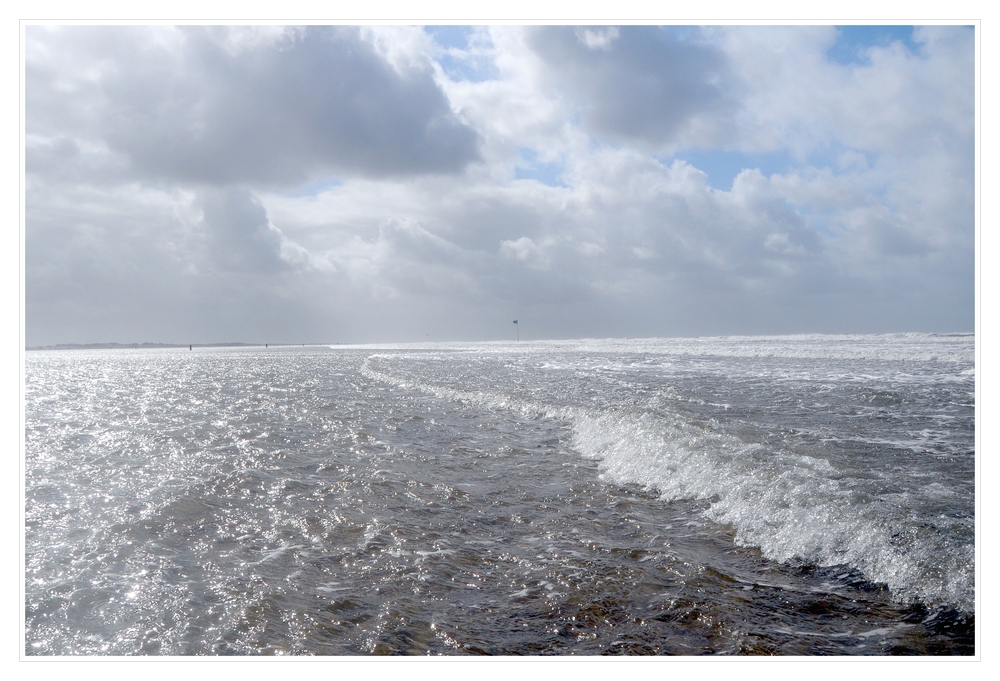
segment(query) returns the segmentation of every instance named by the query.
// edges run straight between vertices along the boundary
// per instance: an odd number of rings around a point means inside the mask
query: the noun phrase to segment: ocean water
[[[393,654],[597,655],[601,654],[972,655],[975,641],[975,384],[973,335],[901,335],[612,340],[391,346],[42,351],[25,353],[25,653],[31,655],[344,655]]]

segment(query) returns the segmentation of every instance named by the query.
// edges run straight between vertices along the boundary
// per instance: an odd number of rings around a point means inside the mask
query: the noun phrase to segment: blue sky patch
[[[492,62],[485,59],[462,59],[450,54],[443,54],[436,59],[450,80],[458,81],[480,82],[498,77],[496,69]],[[469,50],[469,40],[475,31],[475,27],[465,26],[425,26],[424,30],[431,36],[438,45],[446,49]]]
[[[463,26],[443,25],[441,26],[425,26],[424,29],[441,47],[450,48],[467,49],[468,44],[468,40],[474,30],[469,26]]]
[[[913,54],[920,54],[920,45],[913,40],[913,26],[887,25],[848,25],[846,26],[837,26],[838,36],[834,45],[827,50],[826,55],[830,61],[844,65],[866,65],[871,64],[866,52],[872,47],[886,47],[899,40]]]
[[[713,188],[727,191],[731,190],[735,177],[744,169],[759,169],[764,176],[768,177],[773,174],[786,172],[792,164],[788,153],[766,153],[750,154],[736,151],[702,150],[679,154],[673,157],[684,161],[708,175],[708,184]],[[666,165],[670,165],[674,159],[660,159]]]
[[[529,148],[520,148],[521,160],[515,168],[515,179],[522,180],[534,180],[551,187],[565,187],[568,185],[560,178],[565,166],[560,163],[546,163],[539,161],[537,153]]]

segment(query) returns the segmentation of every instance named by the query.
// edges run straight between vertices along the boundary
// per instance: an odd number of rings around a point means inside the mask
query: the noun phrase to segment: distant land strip
[[[145,349],[168,348],[198,347],[202,348],[211,347],[263,347],[265,343],[240,343],[236,342],[224,343],[204,343],[184,344],[146,343],[101,343],[79,344],[59,344],[51,346],[30,346],[25,348],[26,351],[41,350],[65,350],[88,349],[135,349],[140,348]],[[268,343],[275,346],[290,344]]]

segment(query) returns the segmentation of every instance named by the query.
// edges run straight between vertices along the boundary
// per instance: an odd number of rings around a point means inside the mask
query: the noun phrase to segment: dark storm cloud
[[[70,139],[83,134],[94,147],[103,146],[135,175],[172,181],[267,184],[293,183],[319,172],[342,172],[378,176],[458,172],[478,156],[476,133],[456,119],[427,64],[396,69],[354,28],[312,27],[252,41],[224,29],[196,27],[172,29],[81,27],[55,30],[31,26],[27,32],[26,105],[28,134],[45,140],[29,146],[28,170],[78,163],[82,154]]]
[[[596,137],[620,141],[640,142],[649,147],[675,143],[682,134],[698,136],[725,134],[726,116],[735,110],[736,82],[729,72],[725,58],[718,49],[680,38],[672,31],[658,27],[544,27],[531,31],[528,41],[537,55],[543,59],[551,73],[551,86],[575,102],[584,128]]]

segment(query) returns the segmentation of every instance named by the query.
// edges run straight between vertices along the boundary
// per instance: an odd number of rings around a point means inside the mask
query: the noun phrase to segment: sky
[[[357,343],[547,338],[973,331],[975,323],[975,35],[970,26],[81,26],[32,25],[24,29],[24,276],[25,344],[140,342]]]

